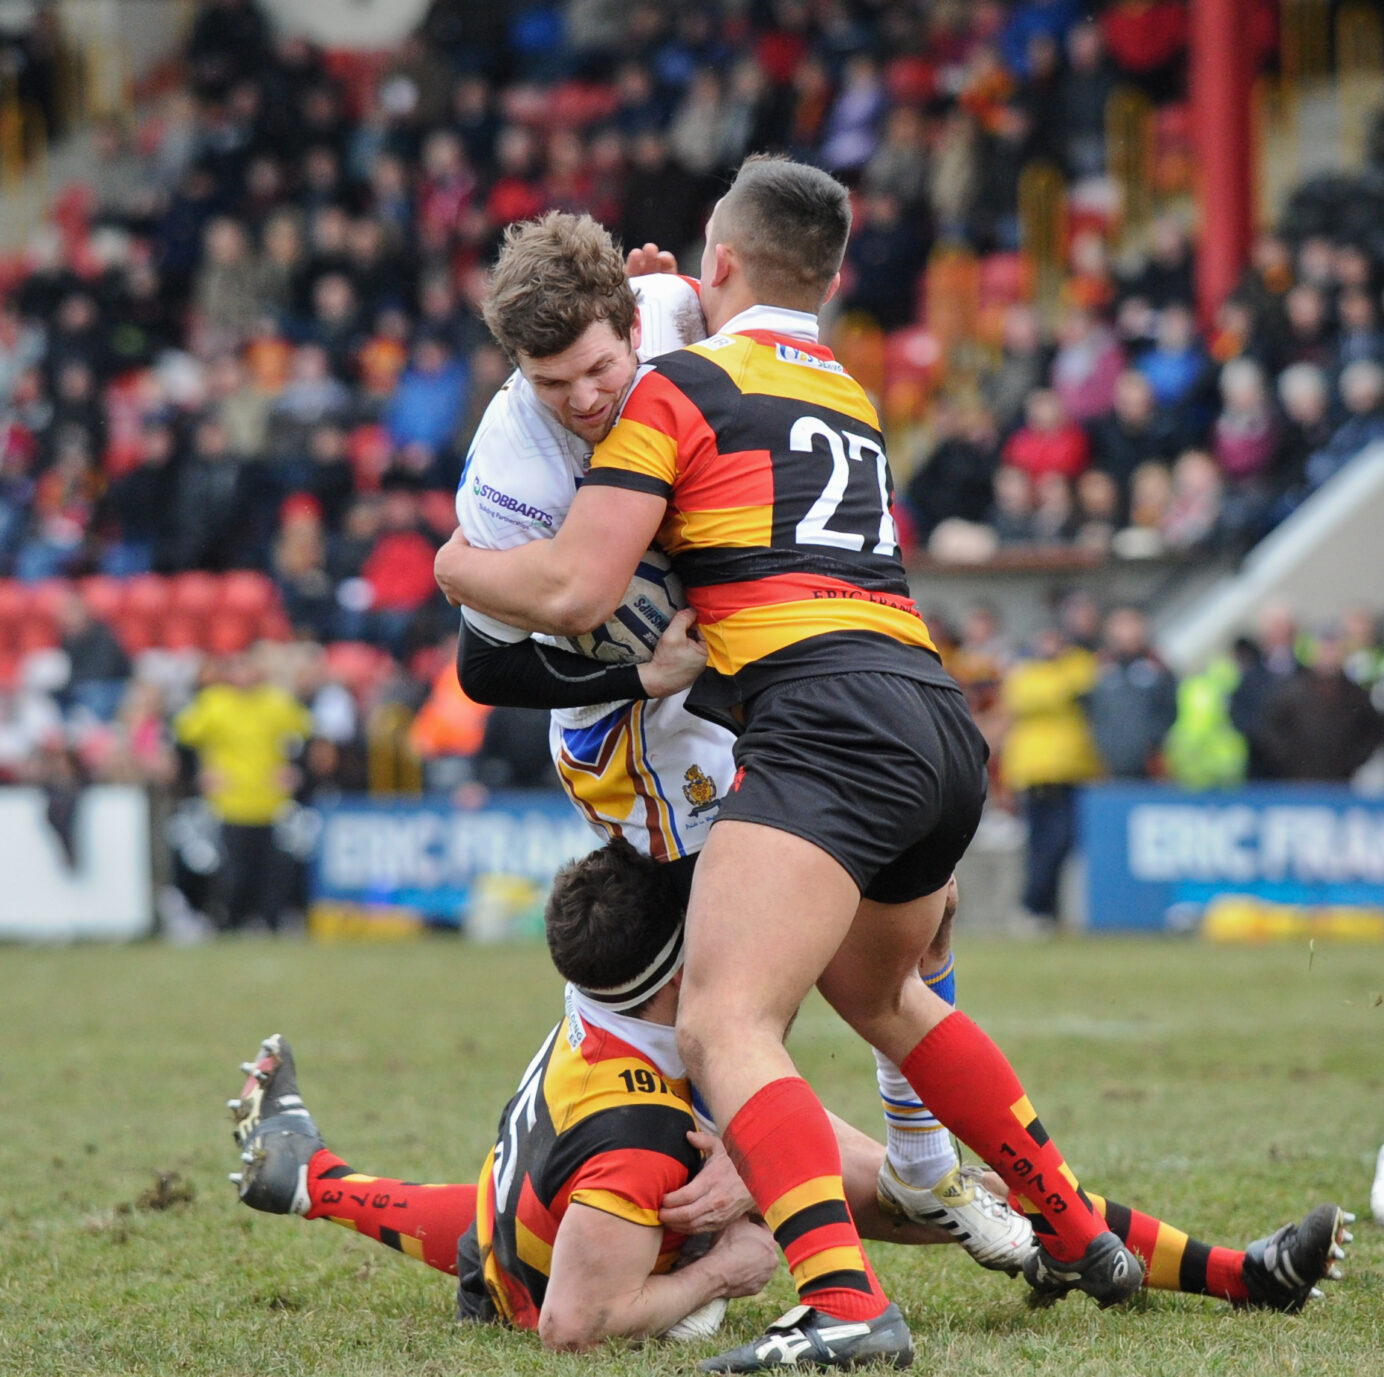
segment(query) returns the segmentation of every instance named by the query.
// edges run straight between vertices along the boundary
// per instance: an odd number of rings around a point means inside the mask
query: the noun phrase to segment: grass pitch
[[[260,1216],[238,1205],[224,1175],[237,1164],[222,1103],[240,1087],[236,1066],[272,1030],[292,1038],[305,1097],[331,1145],[360,1170],[423,1180],[473,1179],[502,1108],[538,1041],[559,1014],[559,985],[541,949],[477,948],[443,939],[396,946],[320,947],[295,942],[239,941],[185,951],[158,946],[0,953],[0,1374],[385,1374],[682,1373],[722,1345],[609,1347],[591,1356],[550,1357],[533,1336],[451,1324],[451,1280],[329,1223]],[[1234,950],[1173,943],[1110,940],[1022,946],[962,939],[958,967],[962,1005],[1005,1046],[1051,1133],[1090,1187],[1158,1214],[1203,1239],[1241,1245],[1331,1197],[1361,1215],[1345,1280],[1299,1318],[1236,1312],[1214,1301],[1154,1294],[1105,1314],[1081,1297],[1034,1315],[1025,1308],[1023,1285],[976,1269],[959,1251],[871,1245],[872,1261],[913,1324],[920,1368],[958,1377],[1097,1374],[1378,1374],[1384,1371],[1384,1231],[1368,1222],[1367,1191],[1384,1124],[1384,954],[1373,948]],[[817,1001],[796,1025],[792,1050],[829,1105],[866,1128],[879,1122],[870,1057]],[[792,1300],[782,1268],[762,1298],[734,1303],[722,1341],[743,1342]]]

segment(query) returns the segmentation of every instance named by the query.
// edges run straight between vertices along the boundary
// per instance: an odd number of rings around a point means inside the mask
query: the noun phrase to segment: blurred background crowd
[[[1384,432],[1384,224],[1372,199],[1338,183],[1303,187],[1215,314],[1198,313],[1188,221],[1187,6],[1177,0],[930,0],[759,0],[721,5],[579,0],[516,9],[436,0],[416,36],[386,56],[332,53],[275,33],[255,0],[202,0],[177,74],[127,119],[102,123],[90,176],[64,193],[28,251],[0,261],[0,779],[43,779],[57,802],[81,779],[139,780],[206,800],[214,818],[255,832],[243,847],[247,875],[284,803],[414,770],[445,788],[549,784],[541,714],[490,713],[464,700],[451,672],[456,621],[432,582],[432,553],[453,527],[453,494],[476,422],[509,369],[480,320],[486,269],[506,224],[553,207],[593,213],[629,245],[653,240],[694,264],[705,215],[746,152],[778,149],[828,168],[854,188],[857,219],[829,339],[881,402],[899,488],[896,514],[910,556],[974,565],[1055,550],[1097,561],[1245,552]],[[1025,811],[1035,845],[1027,908],[1051,914],[1055,866],[1071,843],[1071,787],[1097,776],[1169,776],[1199,787],[1260,778],[1349,779],[1379,744],[1379,602],[1335,626],[1297,628],[1288,607],[1267,609],[1255,638],[1181,685],[1155,655],[1142,612],[1071,596],[1046,625],[1006,626],[984,606],[955,626],[930,618],[995,747],[997,797]],[[1159,213],[1133,239],[1122,233],[1109,110],[1117,95],[1147,112]],[[1041,284],[1021,243],[1041,169],[1066,185],[1059,273]],[[57,132],[51,32],[39,11],[3,51]],[[1277,6],[1263,3],[1245,40],[1266,65],[1275,61]],[[255,905],[232,893],[232,921]]]

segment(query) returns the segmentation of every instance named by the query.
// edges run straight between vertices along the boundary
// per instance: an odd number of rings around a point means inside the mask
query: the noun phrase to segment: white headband
[[[684,959],[684,925],[679,923],[660,952],[639,974],[617,986],[601,989],[578,986],[582,993],[609,1010],[620,1012],[641,1005],[666,984],[681,967]]]

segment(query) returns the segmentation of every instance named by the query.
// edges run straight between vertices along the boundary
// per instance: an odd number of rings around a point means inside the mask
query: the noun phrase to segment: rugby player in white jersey
[[[456,496],[460,532],[473,547],[500,550],[555,536],[587,471],[592,451],[611,429],[641,363],[705,337],[697,283],[668,272],[625,280],[624,263],[606,231],[590,217],[553,212],[537,221],[510,227],[496,267],[485,320],[517,369],[488,407],[472,444]],[[684,899],[690,886],[691,868],[734,771],[731,733],[685,710],[686,689],[703,669],[706,652],[690,633],[692,614],[678,614],[648,663],[610,664],[574,653],[563,645],[463,607],[465,629],[457,663],[462,686],[475,702],[552,709],[550,744],[561,783],[578,810],[603,837],[623,836],[645,854],[669,864]],[[982,1266],[1014,1274],[1033,1244],[1031,1224],[981,1184],[982,1168],[961,1166],[948,1133],[926,1109],[893,1063],[876,1053],[889,1150],[879,1178],[881,1206],[897,1216],[948,1230]],[[925,959],[923,977],[949,1003],[954,995],[949,921]],[[709,1173],[687,1189],[687,1204],[715,1178]],[[837,1136],[856,1133],[842,1123]]]

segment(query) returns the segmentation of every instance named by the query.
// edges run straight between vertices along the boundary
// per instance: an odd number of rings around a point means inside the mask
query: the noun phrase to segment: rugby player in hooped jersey
[[[683,1249],[688,1232],[663,1218],[662,1203],[690,1181],[711,1138],[699,1132],[691,1088],[675,1048],[673,1028],[682,964],[683,913],[669,871],[619,839],[559,872],[548,902],[544,923],[554,964],[567,981],[564,1016],[538,1049],[500,1120],[496,1141],[476,1184],[428,1184],[362,1174],[328,1150],[299,1092],[293,1055],[279,1034],[263,1042],[239,1097],[229,1102],[243,1166],[231,1177],[243,1202],[256,1210],[331,1220],[458,1278],[458,1316],[536,1330],[549,1348],[585,1348],[611,1337],[703,1337],[719,1326],[726,1298],[757,1293],[778,1265],[769,1232],[746,1216],[747,1201],[739,1184],[709,1250]],[[880,1211],[873,1187],[885,1150],[858,1133],[844,1141],[853,1206],[867,1234],[901,1243],[950,1243],[947,1232],[897,1222]]]
[[[701,303],[712,338],[661,359],[638,378],[555,537],[499,552],[471,548],[461,532],[438,553],[437,578],[450,599],[509,624],[556,635],[582,635],[612,614],[644,549],[657,537],[683,581],[710,658],[686,706],[737,731],[735,775],[711,828],[693,884],[687,926],[687,966],[678,1017],[678,1048],[722,1131],[727,1151],[786,1255],[802,1300],[760,1340],[711,1361],[708,1370],[755,1371],[778,1366],[912,1360],[911,1335],[870,1269],[845,1202],[837,1145],[824,1111],[782,1044],[791,1016],[814,983],[852,1027],[896,1065],[932,1112],[1044,1214],[1044,1240],[1024,1262],[1029,1282],[1054,1294],[1077,1288],[1110,1305],[1137,1291],[1143,1269],[1082,1192],[999,1048],[923,984],[917,968],[943,917],[946,883],[978,824],[985,788],[985,747],[909,596],[889,513],[891,484],[877,417],[863,391],[818,342],[816,313],[836,288],[851,217],[846,190],[824,173],[784,159],[749,159],[712,215],[702,264]]]
[[[460,536],[476,548],[507,549],[554,537],[588,471],[592,448],[608,434],[641,363],[706,335],[696,288],[675,275],[642,276],[627,284],[623,262],[608,233],[589,217],[555,212],[507,231],[485,310],[490,330],[518,367],[482,418],[457,492]],[[685,899],[693,865],[735,771],[728,729],[685,711],[685,690],[705,665],[705,648],[686,634],[691,612],[676,618],[649,664],[611,666],[573,655],[551,638],[529,638],[528,631],[465,606],[458,669],[463,689],[477,702],[552,709],[550,744],[560,782],[579,811],[603,836],[623,836],[645,854],[665,863]],[[948,1134],[919,1100],[897,1068],[877,1052],[877,1080],[886,1118],[888,1159],[881,1169],[880,1190],[886,1207],[905,1217],[944,1226],[980,1265],[1014,1274],[1032,1245],[1029,1221],[983,1187],[978,1167],[962,1168]],[[954,999],[955,979],[947,924],[930,947],[923,976],[949,1003]],[[640,256],[658,261],[651,245]]]

